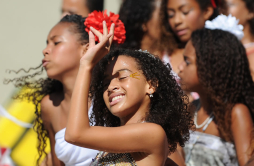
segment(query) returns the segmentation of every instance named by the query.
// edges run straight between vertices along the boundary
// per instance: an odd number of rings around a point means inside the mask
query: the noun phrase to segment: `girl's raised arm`
[[[128,125],[121,127],[103,127],[93,126],[95,127],[89,125],[88,108],[88,99],[92,70],[96,63],[109,52],[113,37],[114,25],[110,28],[110,35],[108,32],[105,21],[103,24],[103,34],[91,27],[91,31],[89,34],[89,48],[85,54],[80,61],[80,67],[75,84],[73,94],[72,93],[71,105],[66,129],[65,138],[67,142],[80,146],[88,148],[93,149],[101,150],[109,152],[146,152],[150,153],[152,151],[159,150],[163,149],[160,147],[165,147],[165,151],[167,151],[167,140],[166,135],[162,127],[156,124],[149,123],[145,123]],[[94,39],[94,34],[99,37],[100,43],[96,45]],[[164,153],[160,151],[159,154]]]

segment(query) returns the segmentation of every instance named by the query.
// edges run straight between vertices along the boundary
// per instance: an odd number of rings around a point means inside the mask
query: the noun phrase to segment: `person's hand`
[[[93,68],[95,65],[97,63],[107,54],[109,53],[111,45],[113,40],[114,34],[114,27],[115,27],[114,23],[112,24],[111,25],[110,29],[110,33],[108,33],[108,29],[104,20],[103,23],[103,34],[97,30],[92,27],[89,29],[91,30],[89,33],[89,47],[87,51],[80,60],[80,65],[81,67],[86,66],[84,67],[89,67]],[[100,43],[99,42],[96,46],[95,41],[95,37],[94,35],[98,36]]]

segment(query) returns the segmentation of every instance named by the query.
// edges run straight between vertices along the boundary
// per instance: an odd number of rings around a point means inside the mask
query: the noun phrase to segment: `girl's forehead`
[[[137,65],[137,64],[134,58],[128,56],[120,55],[118,57],[114,57],[111,59],[106,67],[105,73],[110,74],[112,74],[122,69],[128,69],[130,71],[136,71],[138,70]]]
[[[51,36],[69,36],[67,37],[73,36],[73,33],[71,33],[72,24],[70,23],[61,22],[57,24],[51,29],[51,30],[48,36],[50,37]]]

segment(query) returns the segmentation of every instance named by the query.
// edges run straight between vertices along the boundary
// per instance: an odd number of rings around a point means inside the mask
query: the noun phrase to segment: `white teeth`
[[[113,99],[112,97],[112,102],[125,96],[123,95],[119,95],[121,96],[115,96]]]

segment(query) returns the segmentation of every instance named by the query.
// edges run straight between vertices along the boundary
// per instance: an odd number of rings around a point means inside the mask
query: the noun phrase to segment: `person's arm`
[[[245,165],[250,158],[250,157],[248,154],[248,149],[250,146],[251,138],[251,134],[253,126],[252,118],[251,117],[248,107],[242,104],[237,104],[233,107],[231,115],[232,119],[231,123],[231,128],[232,132],[237,155],[239,164],[241,166]]]
[[[54,132],[52,128],[50,116],[50,111],[53,111],[49,109],[50,101],[50,100],[48,95],[44,97],[41,102],[41,111],[43,123],[45,128],[48,132],[48,134],[50,141],[51,152],[51,156],[52,162],[51,160],[52,165],[57,166],[64,166],[64,163],[58,159],[55,153],[55,136]],[[48,157],[48,156],[49,155],[45,156]]]
[[[41,166],[53,166],[52,157],[51,152],[50,151],[46,156],[45,158],[40,165]]]
[[[88,99],[89,89],[91,78],[92,69],[97,62],[109,52],[109,49],[112,42],[113,36],[108,35],[107,28],[105,24],[103,24],[104,28],[103,36],[99,31],[92,29],[90,30],[94,31],[89,33],[89,48],[83,57],[81,58],[79,71],[77,76],[71,100],[71,104],[65,135],[65,140],[70,143],[78,146],[110,152],[117,152],[121,153],[126,152],[144,152],[151,153],[151,151],[162,154],[156,150],[160,150],[162,149],[157,147],[166,147],[167,143],[167,140],[165,132],[162,127],[156,124],[150,123],[146,123],[132,124],[120,127],[107,127],[91,126],[89,125],[88,110]],[[99,44],[95,45],[95,42],[93,32],[98,36],[100,40]],[[113,35],[114,28],[111,27],[111,32]],[[165,152],[168,150],[165,148]]]
[[[183,158],[184,153],[182,147],[177,144],[177,148],[175,152],[169,155],[168,158],[169,158],[174,161],[177,165],[182,166],[186,166],[184,156]]]

